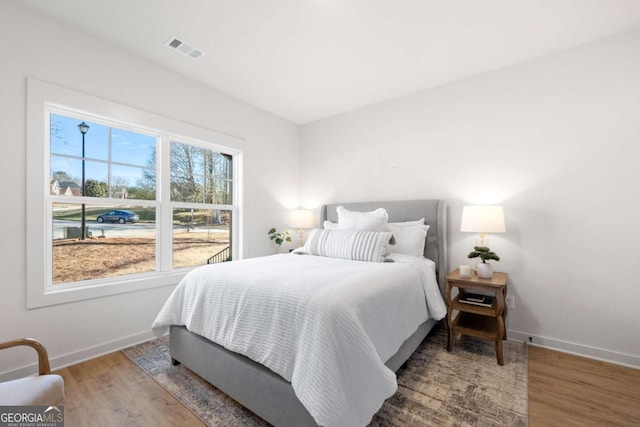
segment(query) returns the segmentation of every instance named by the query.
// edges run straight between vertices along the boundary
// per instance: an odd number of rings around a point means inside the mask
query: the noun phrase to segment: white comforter
[[[353,426],[366,425],[388,397],[395,393],[397,386],[395,374],[384,365],[421,323],[431,317],[439,320],[445,316],[446,309],[436,282],[434,263],[430,260],[400,255],[392,256],[394,263],[373,263],[306,255],[284,254],[201,267],[189,273],[176,288],[158,315],[152,327],[157,336],[163,335],[170,325],[184,325],[193,332],[264,365],[290,382],[298,398],[320,426]]]

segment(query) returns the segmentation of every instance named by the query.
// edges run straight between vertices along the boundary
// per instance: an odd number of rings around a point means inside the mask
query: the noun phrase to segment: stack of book
[[[492,307],[495,297],[490,295],[486,295],[470,293],[465,292],[461,296],[459,300],[462,303],[475,305],[487,307]]]

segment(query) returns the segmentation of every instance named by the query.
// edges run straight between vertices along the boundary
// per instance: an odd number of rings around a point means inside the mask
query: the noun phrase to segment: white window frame
[[[169,178],[170,174],[169,147],[171,140],[233,155],[233,203],[229,205],[202,205],[198,207],[232,211],[232,259],[241,259],[243,254],[242,151],[238,148],[244,144],[241,139],[78,92],[34,79],[28,79],[27,84],[27,255],[27,308],[29,309],[177,284],[184,275],[195,267],[172,269],[172,254],[173,234],[170,225],[172,218],[171,213],[175,203],[170,200]],[[95,202],[102,203],[112,199],[59,196],[51,196],[49,186],[50,169],[49,126],[50,112],[156,136],[156,159],[160,180],[156,182],[156,200],[136,200],[135,205],[156,206],[156,271],[151,272],[52,285],[52,202],[69,203]]]

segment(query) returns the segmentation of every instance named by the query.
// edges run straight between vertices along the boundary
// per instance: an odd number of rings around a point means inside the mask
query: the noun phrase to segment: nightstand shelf
[[[475,336],[481,338],[494,341],[498,339],[498,329],[497,324],[494,318],[489,317],[478,314],[467,312],[460,312],[453,321],[453,329],[457,332],[463,335]]]
[[[475,273],[469,278],[461,278],[457,269],[446,276],[446,290],[445,295],[447,306],[447,324],[449,329],[447,350],[451,351],[453,347],[455,334],[468,335],[490,340],[495,342],[497,361],[499,365],[504,365],[502,344],[502,340],[506,338],[506,330],[505,326],[507,311],[505,300],[507,293],[507,281],[508,277],[506,273],[495,272],[492,279],[481,279]],[[465,292],[477,292],[485,294],[491,294],[495,296],[491,306],[487,307],[460,302],[460,297]],[[459,292],[455,297],[451,297],[453,287],[458,287]],[[457,312],[455,318],[453,312]]]
[[[470,304],[460,302],[461,293],[459,293],[452,301],[452,309],[456,310],[483,315],[489,315],[496,318],[498,312],[497,305],[497,299],[493,301],[492,307],[488,307]]]

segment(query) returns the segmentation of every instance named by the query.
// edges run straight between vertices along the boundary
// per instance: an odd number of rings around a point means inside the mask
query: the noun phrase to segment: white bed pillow
[[[347,259],[359,261],[380,262],[384,262],[388,243],[392,236],[392,232],[381,232],[357,230],[330,230],[314,229],[310,233],[302,250],[307,254],[327,257]]]
[[[323,229],[328,230],[333,230],[338,229],[338,224],[334,222],[327,220],[326,219],[323,223]]]
[[[420,220],[411,221],[397,222],[391,222],[387,224],[389,225],[393,225],[399,227],[417,226],[419,225],[424,226],[425,224],[425,218],[421,218]]]
[[[393,225],[399,227],[404,227],[421,225],[425,225],[425,218],[421,218],[423,219],[413,221],[397,222],[391,222],[387,225]],[[323,221],[323,228],[332,230],[334,229],[338,229],[338,224],[328,220]]]
[[[379,208],[370,212],[365,212],[351,211],[339,205],[336,209],[338,217],[338,229],[345,230],[385,231],[385,228],[388,222],[388,215],[385,209]]]
[[[429,225],[400,226],[389,223],[386,230],[389,231],[393,234],[395,245],[387,247],[387,256],[390,252],[420,257],[424,256],[425,241],[429,229]]]

